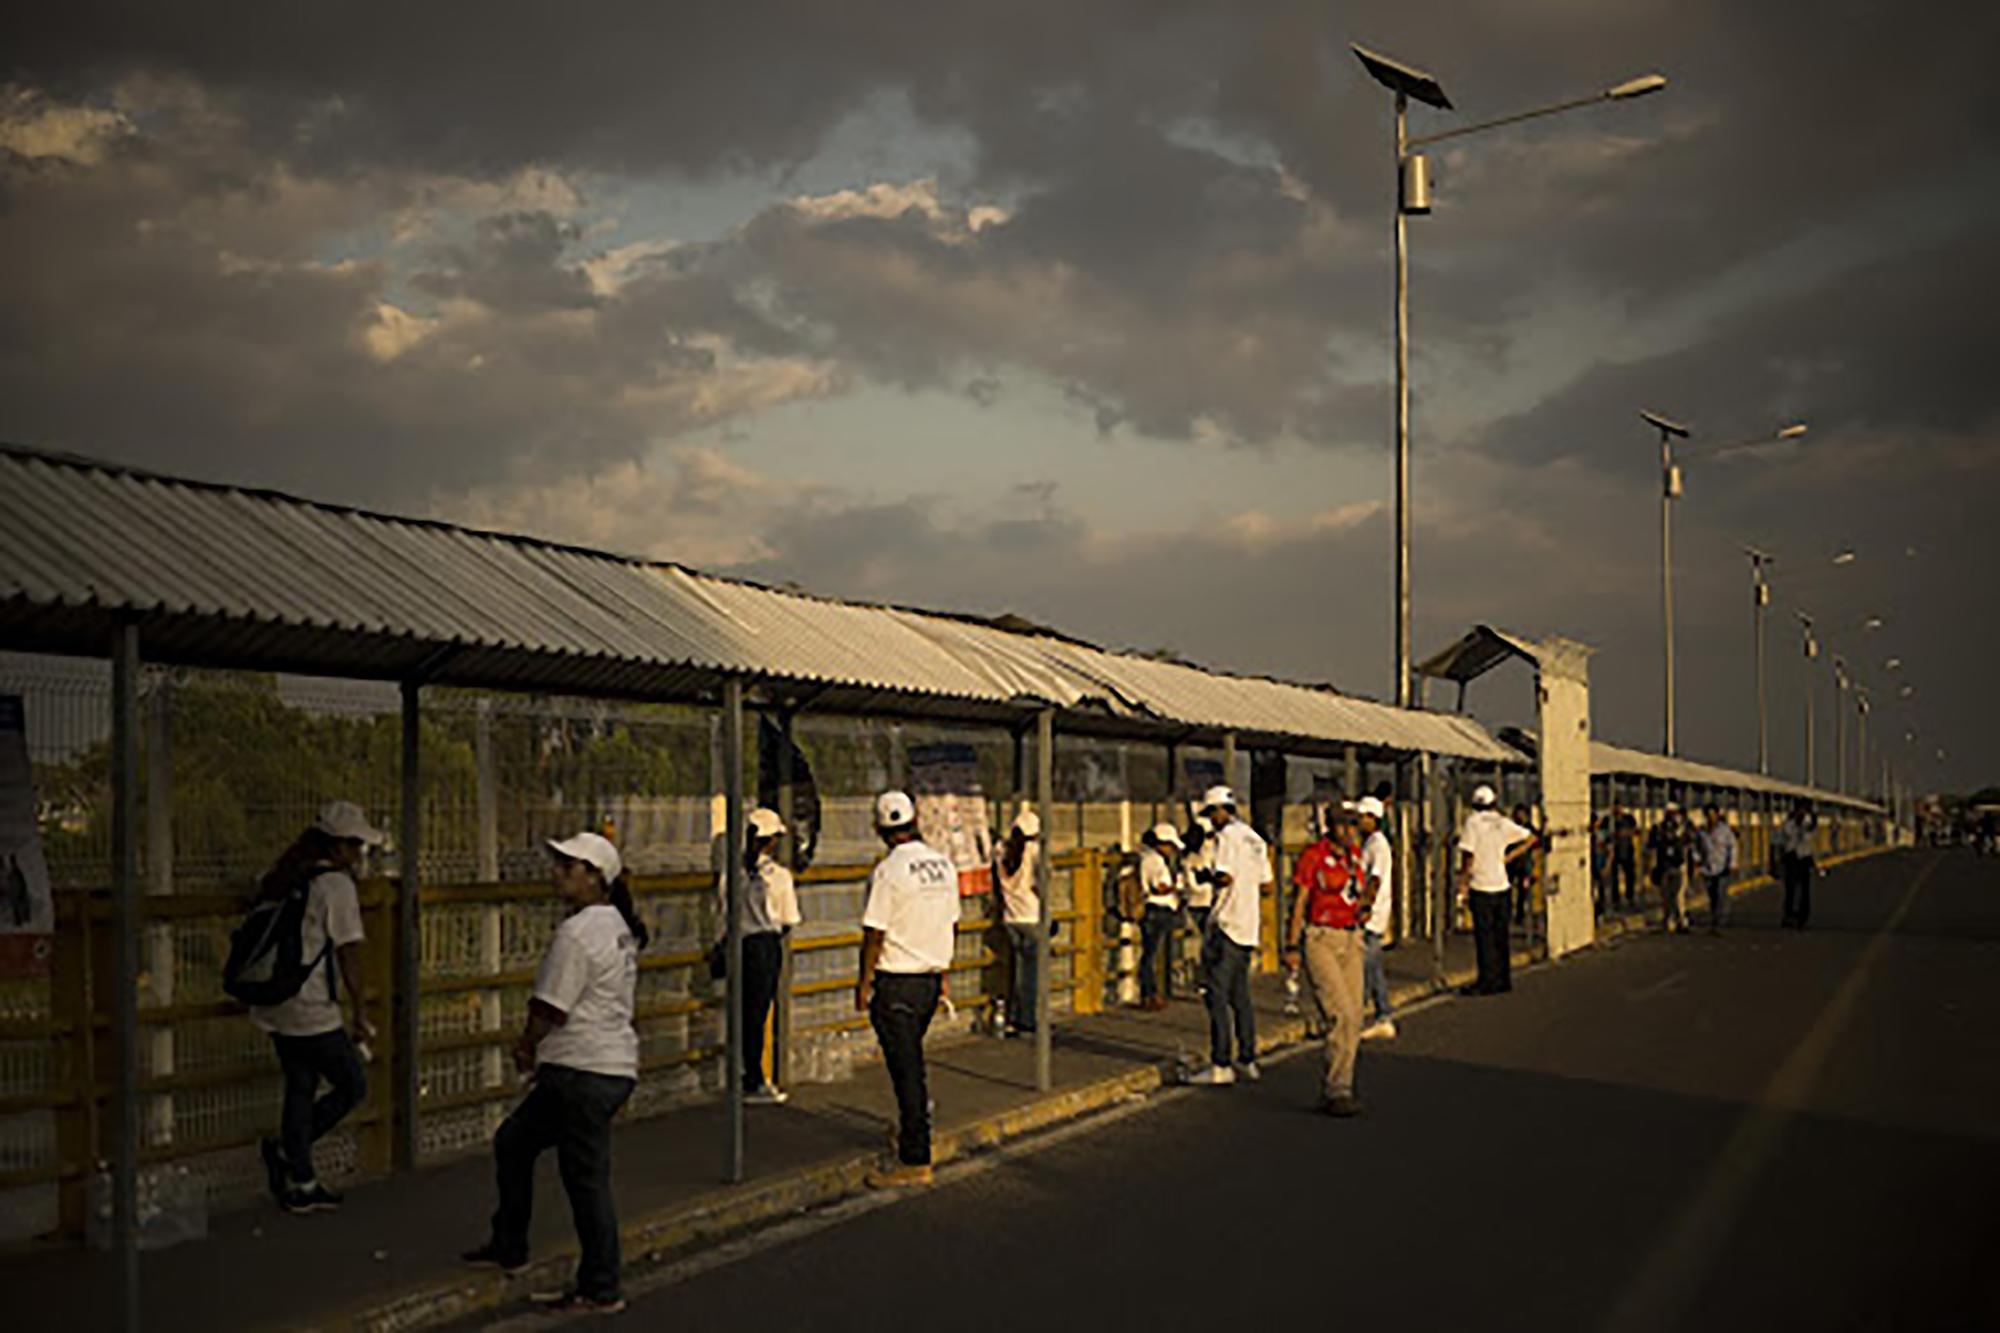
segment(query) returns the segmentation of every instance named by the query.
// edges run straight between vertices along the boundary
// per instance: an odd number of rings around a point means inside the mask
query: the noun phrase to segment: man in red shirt
[[[1320,1007],[1328,1019],[1322,1109],[1341,1118],[1358,1114],[1361,1106],[1354,1094],[1354,1080],[1362,1022],[1364,949],[1362,930],[1372,907],[1376,889],[1361,865],[1358,828],[1352,807],[1327,810],[1328,832],[1299,858],[1294,877],[1297,889],[1284,953],[1287,966],[1296,966],[1301,956]]]

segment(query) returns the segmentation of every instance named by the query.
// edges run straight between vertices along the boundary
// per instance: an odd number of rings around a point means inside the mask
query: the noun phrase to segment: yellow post
[[[1076,952],[1072,957],[1072,1012],[1077,1015],[1100,1012],[1103,1006],[1106,972],[1102,924],[1104,875],[1100,852],[1084,847],[1072,876],[1072,906],[1077,915],[1075,941]]]

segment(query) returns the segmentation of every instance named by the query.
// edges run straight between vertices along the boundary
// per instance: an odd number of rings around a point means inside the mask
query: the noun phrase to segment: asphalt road
[[[803,1223],[680,1268],[633,1274],[631,1324],[699,1328],[999,1330],[1279,1326],[1679,1329],[2000,1328],[2000,863],[1961,852],[1908,852],[1837,870],[1820,884],[1813,930],[1781,932],[1771,894],[1737,900],[1740,923],[1720,937],[1641,938],[1518,977],[1512,996],[1442,1002],[1407,1018],[1398,1041],[1363,1053],[1363,1118],[1336,1122],[1312,1112],[1317,1061],[1310,1054],[1274,1063],[1260,1086],[1177,1090],[1107,1123],[944,1174],[933,1190]]]

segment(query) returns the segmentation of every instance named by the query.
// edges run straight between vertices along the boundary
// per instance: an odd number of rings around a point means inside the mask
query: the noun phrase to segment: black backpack
[[[296,996],[331,950],[330,940],[311,960],[303,956],[302,928],[312,880],[328,867],[314,866],[278,897],[264,897],[251,908],[232,934],[229,954],[223,969],[222,984],[225,993],[244,1004],[260,1007],[280,1004]],[[338,1000],[330,971],[327,982],[330,1000]]]

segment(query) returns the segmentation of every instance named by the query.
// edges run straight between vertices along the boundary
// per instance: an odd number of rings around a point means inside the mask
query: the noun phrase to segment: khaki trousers
[[[1352,1095],[1363,1011],[1365,946],[1362,931],[1316,926],[1306,927],[1304,954],[1306,970],[1316,997],[1328,1021],[1325,1041],[1326,1069],[1323,1089],[1327,1098]]]

